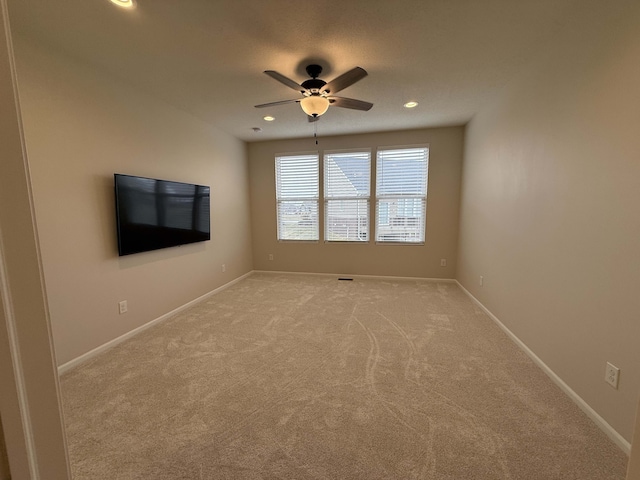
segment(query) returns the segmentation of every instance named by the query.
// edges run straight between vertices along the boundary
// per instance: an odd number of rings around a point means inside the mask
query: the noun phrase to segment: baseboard
[[[368,275],[359,275],[328,273],[275,271],[253,270],[185,304],[78,357],[58,367],[58,374],[61,375],[73,369],[147,329],[158,324],[180,312],[224,290],[255,273],[305,275],[375,279],[388,280],[411,280],[435,282],[456,283],[466,295],[484,311],[494,322],[503,331],[527,354],[575,404],[615,443],[629,456],[631,449],[631,444],[623,437],[583,399],[573,390],[523,342],[457,280],[452,279]]]
[[[149,328],[156,325],[189,307],[196,304],[213,295],[233,285],[254,273],[285,274],[312,275],[322,276],[377,279],[394,280],[410,280],[433,281],[456,283],[454,279],[423,278],[415,277],[406,277],[359,275],[336,274],[326,273],[302,272],[269,271],[253,270],[245,274],[171,311],[110,341],[63,364],[58,367],[58,374],[61,375],[73,369],[95,357],[116,346],[126,340],[131,338]]]
[[[58,367],[58,374],[61,375],[73,369],[95,357],[114,347],[128,339],[133,337],[153,326],[158,324],[180,312],[226,289],[253,274],[253,270],[203,295],[177,308],[126,333],[72,360],[63,364]]]
[[[521,340],[507,327],[487,308],[464,287],[459,281],[455,280],[459,287],[511,338],[550,378],[599,428],[629,456],[631,449],[631,444],[621,435],[584,400],[574,391]]]
[[[254,273],[275,274],[303,275],[320,276],[328,277],[353,278],[388,280],[406,280],[423,281],[434,282],[457,283],[456,279],[440,278],[412,277],[386,276],[374,275],[347,274],[343,273],[328,273],[306,272],[278,271],[260,270],[254,270]]]

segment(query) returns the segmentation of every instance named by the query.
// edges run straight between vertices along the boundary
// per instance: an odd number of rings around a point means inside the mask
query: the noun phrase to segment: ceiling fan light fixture
[[[317,117],[323,115],[328,110],[330,103],[328,99],[322,96],[316,95],[312,95],[302,99],[300,102],[303,111],[308,115],[313,117]]]
[[[128,9],[131,9],[135,7],[135,1],[133,0],[110,0],[112,3],[120,7]]]

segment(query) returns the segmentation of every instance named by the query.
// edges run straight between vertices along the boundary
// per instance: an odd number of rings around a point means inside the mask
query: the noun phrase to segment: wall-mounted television
[[[210,187],[206,186],[120,174],[114,174],[118,247],[120,256],[210,240]]]

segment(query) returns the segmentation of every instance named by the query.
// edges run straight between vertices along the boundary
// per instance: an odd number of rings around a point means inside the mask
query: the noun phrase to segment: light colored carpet
[[[62,383],[70,456],[75,479],[312,479],[545,480],[556,479],[603,480],[624,478],[627,458],[453,283],[419,281],[358,279],[348,283],[329,276],[256,274],[128,341],[63,376]]]

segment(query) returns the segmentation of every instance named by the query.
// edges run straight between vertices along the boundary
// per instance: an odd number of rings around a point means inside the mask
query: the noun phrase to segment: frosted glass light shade
[[[135,3],[134,0],[110,0],[112,3],[120,7],[124,8],[131,9],[135,7]]]
[[[327,110],[330,104],[328,99],[324,97],[320,96],[313,96],[313,95],[305,98],[300,101],[301,106],[303,110],[306,114],[314,117],[323,115]]]

